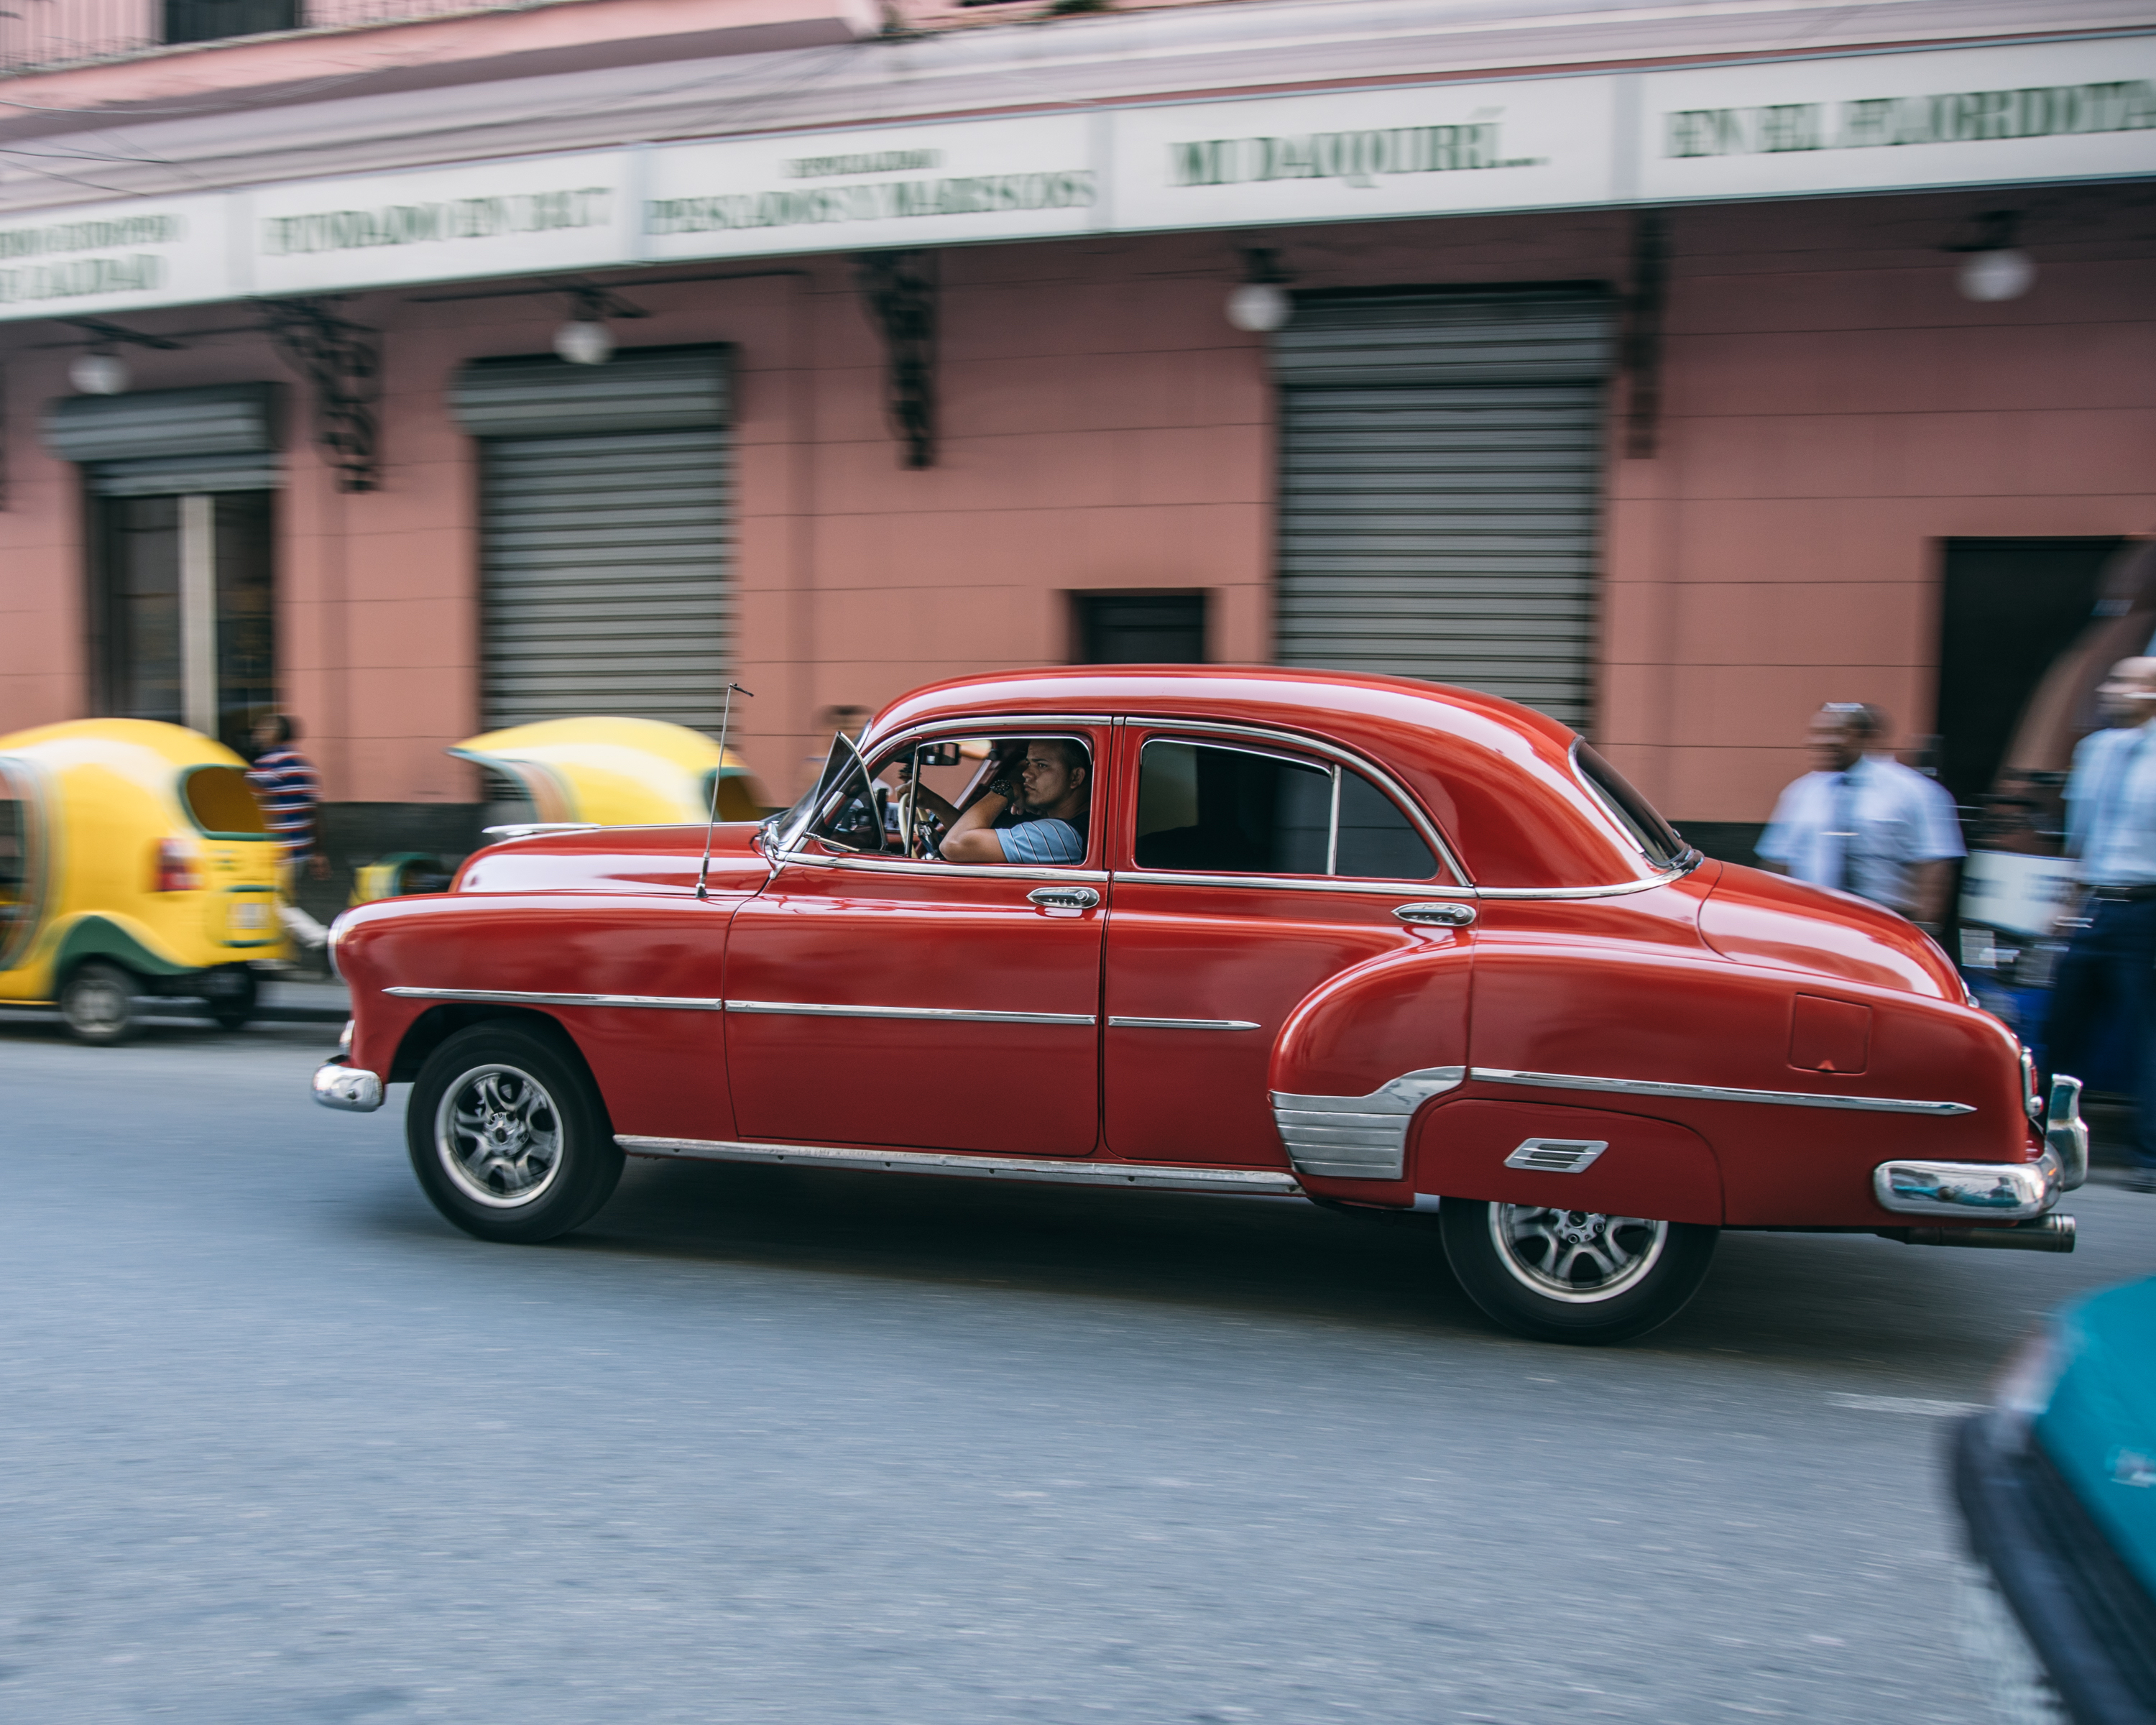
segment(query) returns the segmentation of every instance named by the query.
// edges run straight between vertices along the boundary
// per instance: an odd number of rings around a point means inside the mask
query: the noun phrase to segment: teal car
[[[2010,1614],[1995,1620],[2001,1639],[2018,1630],[2042,1668],[2041,1682],[1994,1698],[2009,1717],[2071,1720],[2074,1725],[2156,1725],[2156,1278],[2091,1296],[2066,1308],[2022,1347],[2002,1376],[1994,1404],[1958,1425],[1953,1448],[1953,1487],[1972,1548]],[[1990,1671],[2012,1671],[2015,1658],[1984,1659]]]

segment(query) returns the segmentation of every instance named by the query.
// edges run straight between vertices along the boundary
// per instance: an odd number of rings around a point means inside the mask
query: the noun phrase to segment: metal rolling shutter
[[[482,701],[489,727],[593,713],[650,717],[716,731],[732,643],[732,521],[724,349],[690,349],[622,355],[603,367],[572,367],[551,359],[475,362],[460,374],[453,398],[459,422],[481,439]]]
[[[1599,290],[1527,290],[1305,299],[1273,344],[1283,421],[1277,654],[1283,665],[1364,670],[1458,684],[1509,697],[1583,729],[1590,718],[1604,383],[1614,339],[1612,301]]]

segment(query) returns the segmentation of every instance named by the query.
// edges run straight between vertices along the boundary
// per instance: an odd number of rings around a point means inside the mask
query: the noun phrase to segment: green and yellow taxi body
[[[743,762],[701,732],[671,722],[634,717],[589,716],[541,721],[489,732],[455,745],[448,752],[513,781],[531,804],[536,821],[618,826],[702,823],[711,816],[714,773],[717,774],[717,818],[723,821],[760,819],[765,812],[756,782]]]
[[[198,996],[232,1009],[253,1001],[253,965],[286,957],[278,910],[279,846],[269,833],[240,757],[217,742],[174,724],[127,719],[94,719],[50,725],[0,736],[0,1003],[65,1003],[70,981],[87,968],[131,983],[136,993]]]

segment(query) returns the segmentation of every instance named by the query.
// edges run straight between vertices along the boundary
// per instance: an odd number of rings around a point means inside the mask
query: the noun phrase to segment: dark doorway
[[[299,0],[164,0],[164,41],[169,44],[201,42],[253,34],[297,29],[302,22]]]
[[[95,499],[98,568],[91,605],[100,710],[112,715],[189,725],[239,748],[255,716],[275,705],[272,492],[245,491],[209,495],[111,496]]]
[[[1949,539],[1945,543],[1937,728],[1940,737],[1939,776],[1958,804],[1972,805],[1990,788],[2020,716],[2046,671],[2091,621],[2104,565],[2122,542],[2118,538]]]
[[[1097,664],[1133,663],[1146,664],[1205,663],[1207,597],[1204,593],[1139,594],[1074,593],[1075,662]]]

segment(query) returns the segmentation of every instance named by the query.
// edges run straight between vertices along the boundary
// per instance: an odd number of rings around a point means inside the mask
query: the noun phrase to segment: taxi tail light
[[[203,884],[188,848],[181,841],[169,839],[160,841],[156,852],[151,890],[157,892],[196,891]]]

